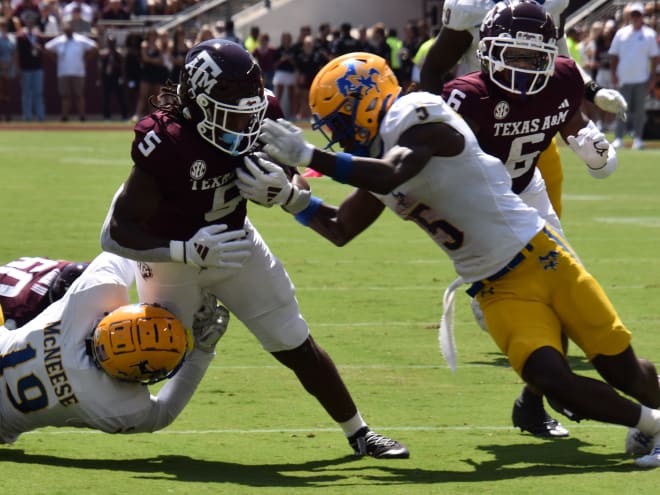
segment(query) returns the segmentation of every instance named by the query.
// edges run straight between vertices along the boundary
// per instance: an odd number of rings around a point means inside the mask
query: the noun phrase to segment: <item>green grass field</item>
[[[373,228],[344,248],[336,248],[277,208],[265,209],[252,205],[249,215],[291,274],[303,312],[317,340],[333,355],[363,414],[373,428],[406,442],[412,453],[410,460],[353,459],[341,432],[314,400],[305,394],[293,375],[264,351],[240,323],[233,321],[218,348],[218,355],[190,405],[170,428],[152,435],[115,436],[89,431],[51,428],[25,434],[13,445],[0,447],[3,494],[27,494],[306,494],[480,494],[634,493],[655,486],[659,471],[641,471],[623,454],[624,428],[584,421],[579,424],[562,421],[571,430],[571,438],[547,442],[520,433],[510,425],[511,405],[522,384],[472,318],[467,295],[458,296],[456,322],[459,367],[453,374],[444,363],[436,340],[442,293],[455,274],[448,260],[420,230],[386,212]],[[131,130],[112,132],[0,131],[0,158],[2,234],[0,263],[24,254],[81,260],[93,258],[99,250],[99,230],[113,192],[129,172]],[[594,180],[564,147],[564,228],[574,247],[613,300],[624,322],[633,330],[636,352],[660,364],[660,193],[660,150],[621,151],[619,170],[607,180]],[[311,182],[317,195],[336,205],[350,189],[323,178]],[[570,358],[576,371],[594,376],[589,365],[573,345]]]

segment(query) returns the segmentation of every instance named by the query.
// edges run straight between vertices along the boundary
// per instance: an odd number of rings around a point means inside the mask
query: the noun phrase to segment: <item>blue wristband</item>
[[[336,152],[336,159],[335,170],[332,178],[336,181],[342,183],[347,183],[350,176],[352,172],[353,166],[352,155],[348,153],[340,152]]]
[[[308,226],[312,219],[323,202],[323,200],[315,196],[311,196],[309,205],[303,210],[294,216],[295,219],[304,226]]]

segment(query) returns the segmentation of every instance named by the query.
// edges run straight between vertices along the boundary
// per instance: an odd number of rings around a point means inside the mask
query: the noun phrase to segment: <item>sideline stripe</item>
[[[294,428],[244,429],[217,429],[195,430],[179,430],[165,429],[151,433],[159,435],[195,435],[218,434],[270,434],[293,433],[343,433],[340,428],[311,428]],[[388,431],[409,431],[430,432],[453,431],[518,431],[518,427],[508,426],[481,425],[483,426],[391,426],[387,427],[381,426],[370,426],[373,430],[381,432]],[[30,435],[37,434],[44,435],[73,435],[106,434],[99,430],[72,428],[59,428],[50,430],[33,430],[22,435]],[[622,430],[626,427],[618,425],[601,423],[586,424],[570,423],[571,430],[608,429],[617,429]]]

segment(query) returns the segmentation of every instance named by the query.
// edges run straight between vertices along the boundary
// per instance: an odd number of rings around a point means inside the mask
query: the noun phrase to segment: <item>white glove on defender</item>
[[[594,98],[594,102],[600,109],[609,113],[617,114],[622,120],[626,121],[626,114],[628,106],[626,101],[619,91],[612,89],[602,88],[595,93]]]
[[[302,190],[296,185],[291,183],[284,170],[276,164],[261,157],[257,157],[258,166],[249,155],[244,158],[244,163],[249,173],[239,168],[237,172],[238,179],[237,184],[241,194],[245,198],[267,207],[275,205],[280,205],[287,211],[295,215],[306,208],[309,204],[312,192],[308,190]]]
[[[595,125],[591,120],[587,125],[578,132],[577,137],[568,135],[567,142],[570,148],[579,156],[584,160],[588,167],[589,173],[595,178],[603,178],[607,177],[616,170],[617,164],[617,158],[615,149],[607,140],[604,135]]]
[[[214,352],[217,343],[226,331],[229,321],[229,311],[223,306],[219,305],[215,296],[209,293],[205,293],[203,300],[203,305],[194,316],[192,327],[192,331],[194,339],[194,347],[204,352],[210,353]]]
[[[297,167],[305,167],[310,164],[313,152],[316,147],[305,141],[302,129],[287,121],[281,118],[276,121],[269,119],[265,119],[262,126],[259,139],[265,144],[263,151],[280,162],[287,165]]]
[[[251,241],[247,237],[247,232],[243,229],[225,232],[228,227],[224,224],[201,227],[188,241],[170,240],[170,254],[172,261],[181,262],[201,267],[225,267],[240,268],[243,262],[250,254]]]

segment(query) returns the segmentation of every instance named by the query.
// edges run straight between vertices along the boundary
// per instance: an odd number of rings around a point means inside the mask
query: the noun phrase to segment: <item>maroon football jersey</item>
[[[237,187],[235,170],[243,164],[243,157],[230,155],[219,150],[200,137],[193,123],[182,118],[177,118],[162,111],[157,111],[137,122],[131,153],[135,166],[155,178],[163,199],[157,210],[145,226],[148,232],[156,236],[177,240],[187,240],[203,226],[211,224],[228,224],[228,231],[243,228],[246,213],[246,201],[240,195]],[[276,119],[282,116],[281,108],[274,96],[270,96],[266,116]]]
[[[477,138],[482,149],[503,161],[513,180],[513,191],[520,194],[532,179],[540,153],[547,148],[560,127],[568,121],[580,107],[584,92],[584,83],[580,73],[573,60],[557,56],[555,71],[544,90],[535,95],[523,97],[506,92],[491,82],[488,75],[480,71],[467,74],[445,83],[442,95],[448,104],[469,122],[477,125]]]
[[[17,326],[21,326],[33,318],[50,304],[48,293],[49,288],[62,269],[71,263],[70,261],[54,260],[36,257],[23,257],[0,267],[0,303],[6,320],[14,320]]]

